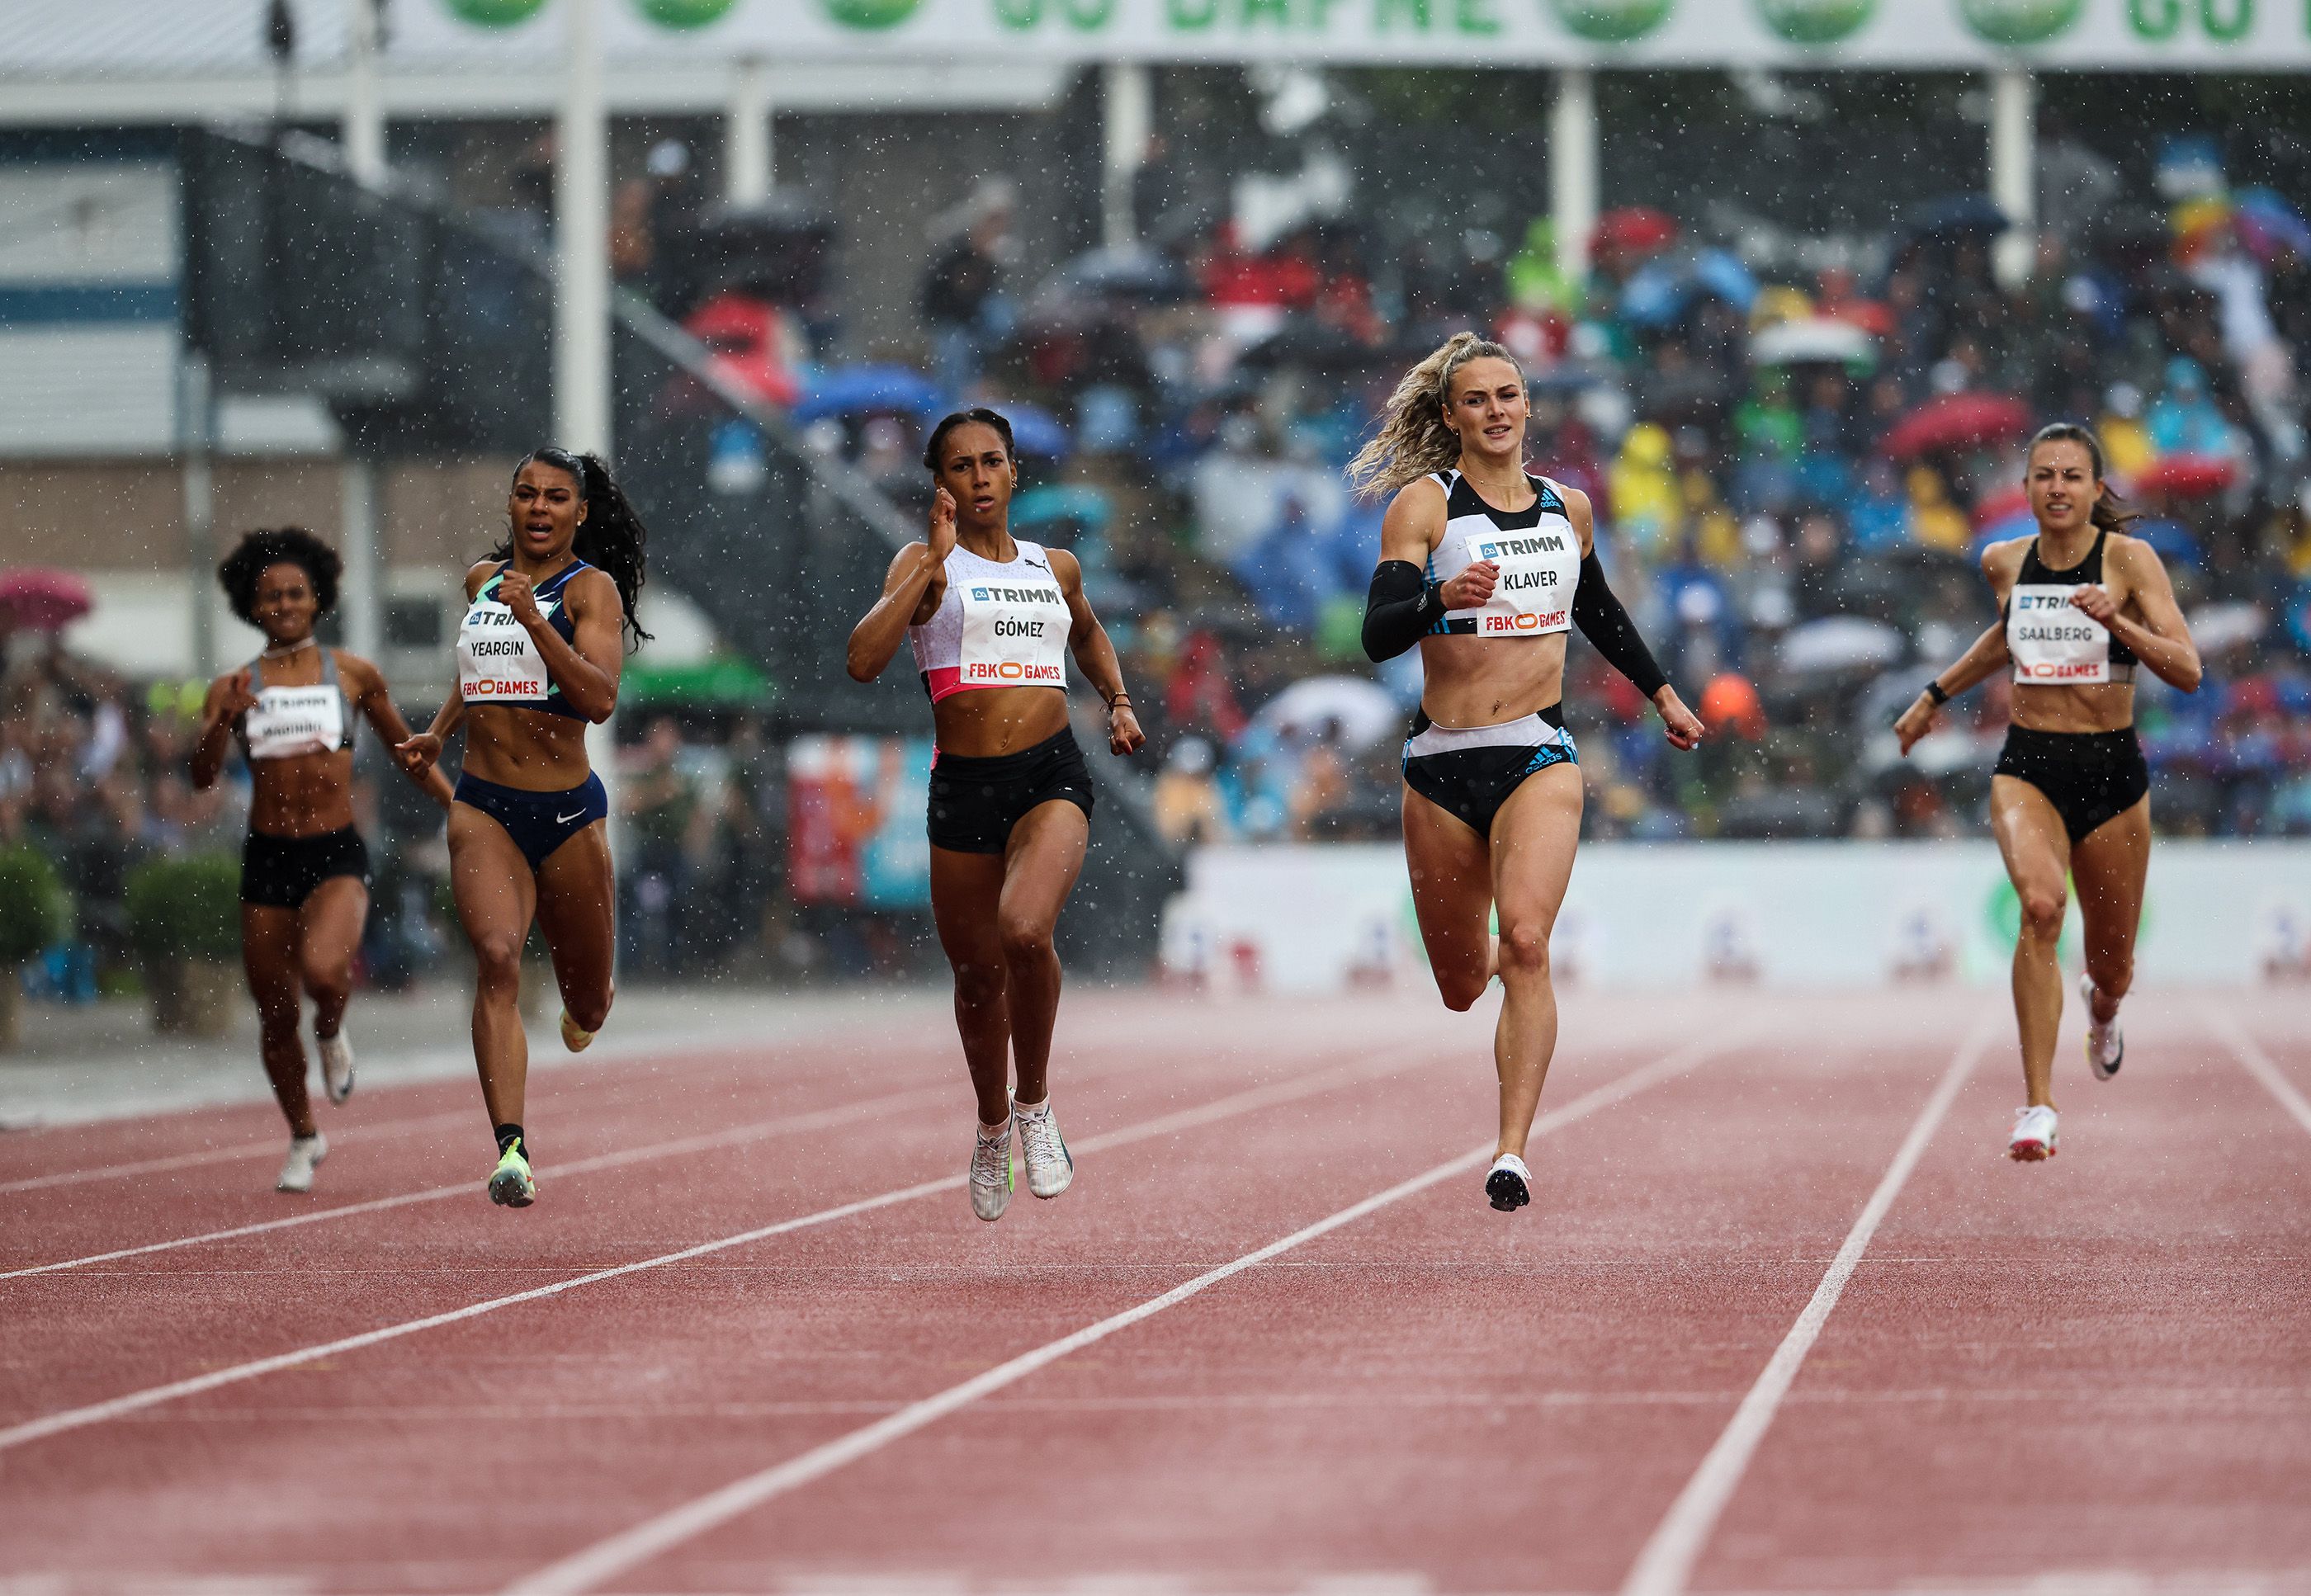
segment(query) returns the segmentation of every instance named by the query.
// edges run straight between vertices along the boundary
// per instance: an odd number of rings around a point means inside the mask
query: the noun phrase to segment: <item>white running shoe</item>
[[[1013,1125],[1008,1120],[1000,1129],[990,1137],[983,1129],[977,1132],[969,1171],[969,1192],[973,1211],[980,1219],[991,1222],[999,1219],[1007,1209],[1014,1190],[1011,1150]]]
[[[1492,1207],[1499,1211],[1511,1212],[1529,1203],[1530,1195],[1530,1172],[1521,1157],[1503,1153],[1494,1162],[1487,1176],[1485,1190]]]
[[[2053,1107],[2041,1105],[2019,1109],[2008,1147],[2008,1156],[2017,1161],[2037,1161],[2054,1156],[2057,1152],[2057,1116]]]
[[[1014,1114],[1029,1189],[1033,1196],[1042,1199],[1054,1199],[1070,1187],[1075,1168],[1048,1098],[1041,1108],[1031,1110],[1015,1108]]]
[[[354,1086],[353,1053],[347,1037],[342,1028],[336,1035],[327,1038],[315,1037],[327,1096],[332,1103],[341,1105],[350,1097]]]
[[[2117,1074],[2123,1062],[2124,1048],[2123,1032],[2115,1015],[2106,1024],[2097,1021],[2094,1016],[2095,987],[2090,974],[2081,972],[2079,989],[2087,1009],[2088,1029],[2086,1042],[2088,1060],[2096,1077],[2102,1080],[2111,1079]]]
[[[301,1193],[310,1191],[313,1184],[316,1166],[327,1156],[328,1145],[324,1135],[318,1132],[310,1137],[292,1137],[288,1154],[276,1181],[276,1191]]]

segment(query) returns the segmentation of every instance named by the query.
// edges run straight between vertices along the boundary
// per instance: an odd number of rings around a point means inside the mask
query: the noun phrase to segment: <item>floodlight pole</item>
[[[384,580],[379,525],[380,464],[356,429],[349,429],[341,466],[341,553],[344,563],[339,602],[346,648],[373,663],[380,659],[384,641],[382,620]],[[346,170],[353,180],[370,190],[381,190],[388,176],[386,125],[379,78],[379,57],[383,43],[382,0],[350,0],[350,33],[346,93],[341,135]]]
[[[601,0],[562,0],[565,42],[564,82],[556,122],[554,393],[554,444],[609,458],[612,442],[611,275],[609,262],[609,134],[601,39]],[[590,764],[607,788],[611,844],[615,858],[624,840],[618,790],[614,718],[593,728],[588,737]]]
[[[179,362],[178,420],[182,471],[182,495],[189,594],[191,674],[205,679],[218,672],[215,618],[214,482],[214,416],[211,368],[205,353],[187,349]]]
[[[760,56],[746,56],[734,64],[730,96],[725,118],[725,198],[732,207],[755,208],[769,201],[774,179],[773,106],[768,90],[767,65]]]
[[[386,126],[379,78],[379,57],[383,42],[379,0],[350,0],[350,32],[346,94],[342,130],[343,149],[348,175],[366,188],[382,187],[388,170]]]
[[[2009,62],[1997,68],[1991,78],[1990,187],[1993,200],[2013,225],[1993,245],[1993,265],[2000,283],[2010,288],[2028,281],[2036,255],[2036,85],[2034,74],[2025,66]]]
[[[1123,249],[1138,241],[1134,181],[1144,161],[1153,130],[1154,96],[1151,67],[1142,63],[1110,62],[1103,70],[1103,242],[1109,249]]]
[[[1583,65],[1559,68],[1550,124],[1549,177],[1552,222],[1559,268],[1577,284],[1585,277],[1589,264],[1589,243],[1599,214],[1598,131],[1593,71]]]

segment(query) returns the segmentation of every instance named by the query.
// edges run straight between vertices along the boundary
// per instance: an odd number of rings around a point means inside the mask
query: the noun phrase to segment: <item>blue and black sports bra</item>
[[[527,631],[495,594],[510,563],[501,564],[478,589],[461,623],[456,642],[461,698],[468,704],[503,704],[581,720],[588,717],[571,705],[551,676]],[[536,601],[551,626],[566,641],[574,642],[574,624],[562,597],[575,574],[593,567],[578,560],[536,588]]]

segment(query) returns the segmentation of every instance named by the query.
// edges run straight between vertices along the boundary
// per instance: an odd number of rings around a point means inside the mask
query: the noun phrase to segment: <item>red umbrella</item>
[[[22,567],[0,572],[0,627],[55,632],[89,612],[94,606],[92,590],[83,580],[73,572],[54,568]]]
[[[1880,446],[1884,452],[1897,460],[1944,450],[1978,447],[2019,438],[2029,431],[2033,417],[2029,407],[2020,399],[1989,394],[1954,394],[1933,399],[1907,414],[1888,432]]]
[[[1599,217],[1591,237],[1592,254],[1617,251],[1638,255],[1653,254],[1675,243],[1680,233],[1676,220],[1659,209],[1643,206],[1626,206],[1609,211]]]
[[[2226,490],[2237,476],[2237,462],[2224,457],[2198,454],[2176,454],[2159,458],[2134,475],[2132,484],[2135,493],[2159,493],[2180,497],[2202,497]]]

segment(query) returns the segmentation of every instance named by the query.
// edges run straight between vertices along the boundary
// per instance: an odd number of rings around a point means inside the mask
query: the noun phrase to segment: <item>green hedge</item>
[[[21,845],[0,850],[0,975],[13,980],[7,971],[63,940],[71,929],[71,900],[47,856],[31,848]]]
[[[240,860],[228,853],[209,853],[153,859],[130,871],[124,888],[132,941],[148,960],[178,957],[234,958],[240,950]]]

